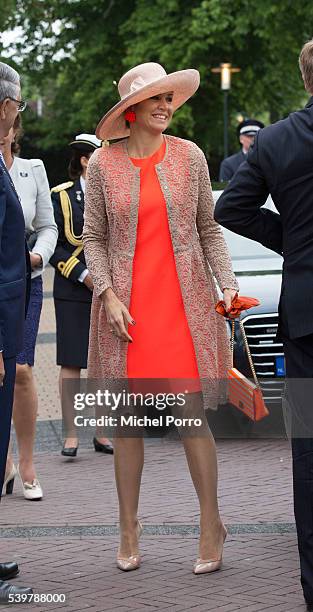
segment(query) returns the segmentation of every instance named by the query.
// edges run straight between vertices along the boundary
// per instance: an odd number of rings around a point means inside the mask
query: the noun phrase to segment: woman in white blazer
[[[26,238],[29,246],[32,271],[30,299],[25,325],[24,340],[24,346],[17,358],[17,365],[13,412],[13,420],[17,438],[19,454],[19,464],[16,470],[11,453],[8,454],[6,474],[4,485],[4,493],[12,493],[15,475],[18,473],[22,482],[24,497],[29,500],[37,500],[42,498],[42,489],[37,477],[33,459],[33,451],[36,427],[36,420],[38,404],[37,393],[32,369],[43,298],[42,283],[42,273],[54,251],[58,234],[53,212],[47,175],[42,161],[38,159],[27,160],[16,156],[19,151],[18,140],[22,132],[20,115],[18,115],[14,125],[7,136],[0,141],[0,148],[16,190],[20,198],[25,220]]]

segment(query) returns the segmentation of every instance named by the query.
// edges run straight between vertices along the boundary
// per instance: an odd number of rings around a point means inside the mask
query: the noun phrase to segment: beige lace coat
[[[227,287],[238,289],[238,285],[232,270],[230,256],[219,225],[213,220],[213,200],[207,163],[204,154],[194,143],[171,136],[166,136],[166,153],[162,162],[157,165],[156,169],[167,206],[169,224],[178,275],[186,314],[194,345],[203,390],[211,406],[221,394],[219,380],[225,378],[227,369],[230,365],[230,349],[225,320],[213,310],[218,296],[213,276],[215,276],[221,290]],[[92,305],[88,365],[88,377],[102,379],[127,377],[127,345],[110,333],[106,319],[105,310],[99,297],[107,287],[111,287],[122,302],[129,308],[132,283],[132,265],[136,243],[136,235],[140,188],[140,168],[134,166],[129,159],[126,141],[121,142],[96,150],[89,162],[87,175],[83,239],[86,261],[95,286]],[[158,290],[158,278],[155,282],[156,295]]]

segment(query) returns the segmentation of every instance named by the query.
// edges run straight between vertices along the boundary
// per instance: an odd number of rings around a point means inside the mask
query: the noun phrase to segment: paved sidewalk
[[[144,530],[141,546],[143,557],[142,568],[126,575],[115,568],[115,556],[118,544],[116,495],[114,486],[112,457],[97,454],[91,449],[81,449],[75,461],[64,460],[57,452],[37,454],[37,466],[46,496],[40,503],[24,502],[18,482],[12,497],[4,497],[0,517],[1,548],[6,557],[19,559],[23,574],[15,581],[20,584],[32,583],[39,593],[66,593],[67,605],[37,605],[40,610],[64,609],[68,611],[92,610],[96,611],[137,609],[150,611],[167,609],[180,610],[256,611],[261,610],[304,610],[299,584],[297,551],[291,506],[290,465],[288,443],[274,441],[218,442],[220,473],[220,502],[222,515],[231,532],[225,546],[224,571],[211,575],[195,576],[190,572],[197,553],[198,525],[198,506],[189,476],[183,451],[178,441],[147,440],[140,509]]]
[[[37,353],[36,371],[40,400],[36,464],[45,495],[41,502],[26,502],[22,496],[21,485],[17,482],[12,496],[4,497],[0,509],[0,541],[1,559],[15,558],[21,565],[21,574],[14,582],[18,584],[32,584],[38,594],[65,594],[66,603],[34,603],[30,606],[20,605],[17,610],[26,610],[78,612],[86,609],[93,612],[137,610],[152,612],[159,610],[231,612],[237,610],[248,612],[266,611],[285,612],[305,611],[299,580],[298,557],[292,509],[291,469],[289,443],[284,440],[218,440],[220,508],[230,533],[225,545],[223,571],[211,575],[193,576],[191,569],[197,554],[198,528],[198,505],[180,442],[168,438],[146,440],[146,453],[139,514],[145,528],[140,545],[143,557],[142,567],[135,572],[121,573],[115,566],[115,557],[118,545],[117,504],[113,473],[113,457],[93,452],[91,441],[81,445],[76,460],[67,460],[60,455],[61,434],[55,356],[53,306],[51,295],[51,270],[44,281],[46,293]],[[3,606],[0,611],[11,610],[13,606]]]

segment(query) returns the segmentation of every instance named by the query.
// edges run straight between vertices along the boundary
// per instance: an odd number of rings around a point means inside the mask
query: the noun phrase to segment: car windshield
[[[236,234],[224,228],[223,227],[223,232],[230,251],[233,262],[243,260],[259,260],[268,261],[270,260],[281,266],[282,262],[281,256],[265,247],[259,243]],[[215,203],[222,193],[227,183],[212,183],[214,201]],[[277,211],[270,195],[264,206],[276,212]]]
[[[274,259],[272,258],[282,259],[279,255],[263,246],[257,242],[251,240],[238,235],[224,228],[223,227],[223,232],[231,254],[232,259],[238,259],[236,260],[245,259]]]

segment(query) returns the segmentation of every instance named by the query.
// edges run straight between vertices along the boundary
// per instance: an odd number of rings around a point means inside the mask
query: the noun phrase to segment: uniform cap
[[[260,121],[252,119],[247,119],[243,121],[238,125],[237,130],[238,136],[242,135],[253,136],[261,129],[264,128],[264,124]]]
[[[95,136],[97,135],[91,134],[83,133],[76,136],[74,141],[69,144],[69,146],[75,149],[91,152],[98,148],[102,146],[102,141]]]

